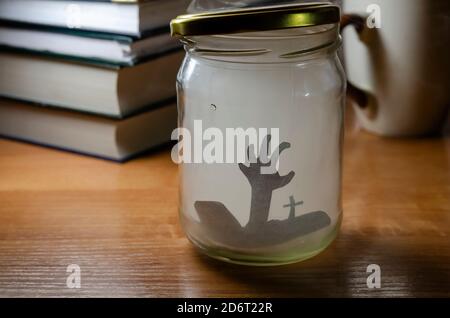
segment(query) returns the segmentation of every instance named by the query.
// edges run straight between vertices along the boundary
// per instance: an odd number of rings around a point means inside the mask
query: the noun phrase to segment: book
[[[22,25],[0,24],[0,47],[11,49],[28,50],[34,52],[41,52],[61,56],[76,57],[81,59],[105,61],[106,62],[121,65],[133,65],[147,57],[182,46],[179,41],[171,37],[167,30],[163,29],[155,30],[150,34],[144,38],[137,39],[130,36],[71,29],[36,26],[32,28],[27,28]]]
[[[170,20],[177,15],[184,13],[190,1],[186,0],[140,1],[78,1],[34,0],[0,0],[0,20],[22,22],[22,23],[43,25],[88,30],[130,35],[140,37],[150,30],[156,29],[164,26],[168,28]]]
[[[116,65],[96,62],[88,63],[82,63],[75,59],[66,59],[50,57],[43,55],[33,55],[14,52],[0,52],[0,96],[12,98],[85,112],[100,114],[107,116],[120,118],[138,112],[156,102],[175,96],[175,79],[185,52],[177,50],[153,57],[149,60],[131,67],[121,67]]]
[[[7,99],[0,99],[0,136],[33,143],[111,160],[123,162],[147,150],[170,141],[172,131],[177,125],[177,111],[175,102],[165,104],[122,120],[118,120],[64,110],[46,107],[38,107],[34,105]]]

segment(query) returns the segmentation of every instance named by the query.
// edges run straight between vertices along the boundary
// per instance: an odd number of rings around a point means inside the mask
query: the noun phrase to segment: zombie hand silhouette
[[[262,167],[269,167],[278,160],[278,156],[286,149],[290,148],[290,143],[284,142],[279,145],[277,149],[267,163],[263,163],[260,158],[264,155],[268,156],[269,152],[271,139],[271,135],[268,135],[265,139],[259,157],[255,159],[250,147],[247,148],[247,155],[251,161],[249,167],[241,163],[239,165],[240,170],[244,173],[250,183],[252,187],[262,183],[266,183],[267,187],[273,190],[283,187],[289,183],[295,175],[295,171],[291,171],[288,175],[281,177],[278,171],[272,174],[266,174],[262,173]]]
[[[246,227],[250,229],[256,229],[268,221],[271,200],[273,191],[286,185],[292,180],[295,175],[294,170],[284,176],[280,176],[279,172],[268,174],[263,173],[262,167],[268,167],[276,163],[281,152],[290,147],[290,143],[284,142],[280,144],[270,159],[268,157],[270,147],[271,135],[268,135],[263,142],[263,146],[258,157],[256,160],[250,146],[247,150],[247,156],[250,161],[249,167],[241,163],[239,164],[239,168],[247,178],[250,184],[252,191],[250,217],[249,222]],[[266,155],[269,160],[266,164],[261,161],[261,157]]]

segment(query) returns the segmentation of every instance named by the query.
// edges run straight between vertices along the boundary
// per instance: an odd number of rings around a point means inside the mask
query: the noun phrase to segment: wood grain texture
[[[384,139],[364,133],[353,127],[347,132],[345,147],[343,199],[344,203],[344,218],[341,232],[336,240],[325,252],[310,260],[292,265],[270,268],[251,268],[217,262],[197,253],[184,236],[178,224],[177,205],[177,168],[171,161],[168,148],[122,165],[6,140],[0,140],[0,297],[120,297],[157,297],[304,296],[363,297],[394,296],[415,297],[450,296],[450,138],[398,139]],[[366,266],[373,263],[380,264],[382,272],[382,289],[371,290],[366,287]],[[79,264],[82,272],[82,288],[75,290],[66,288],[66,269],[69,264]]]

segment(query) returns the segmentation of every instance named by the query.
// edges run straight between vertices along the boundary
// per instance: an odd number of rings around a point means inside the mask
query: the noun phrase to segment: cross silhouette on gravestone
[[[303,201],[296,202],[294,196],[291,195],[289,198],[290,203],[282,206],[285,208],[290,208],[289,219],[294,218],[295,218],[295,207],[303,204]]]

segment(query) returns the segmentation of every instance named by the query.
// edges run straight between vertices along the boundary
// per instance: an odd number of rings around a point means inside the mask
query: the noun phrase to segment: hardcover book
[[[147,32],[162,27],[168,27],[170,20],[174,17],[185,12],[190,0],[140,1],[86,1],[26,0],[0,0],[0,20],[19,22],[29,24],[34,24],[105,32],[129,35],[137,37],[143,36]]]
[[[182,47],[178,41],[172,38],[165,28],[154,30],[144,38],[136,38],[129,36],[73,29],[37,26],[31,28],[18,24],[6,24],[4,23],[0,25],[0,48],[12,50],[12,49],[51,54],[58,56],[74,57],[89,60],[97,60],[120,65],[133,65],[153,55],[159,54],[169,50]]]
[[[149,110],[122,120],[112,119],[70,111],[46,107],[41,107],[7,99],[0,99],[0,136],[24,141],[88,155],[116,161],[125,161],[147,150],[170,141],[171,133],[176,126],[177,111],[175,102],[172,101]]]
[[[153,57],[149,60],[130,67],[125,67],[94,61],[88,63],[74,59],[65,59],[42,55],[33,55],[14,52],[0,52],[0,96],[6,97],[85,112],[120,118],[140,111],[159,101],[176,96],[175,79],[185,52],[177,50]]]

